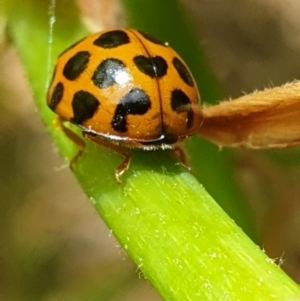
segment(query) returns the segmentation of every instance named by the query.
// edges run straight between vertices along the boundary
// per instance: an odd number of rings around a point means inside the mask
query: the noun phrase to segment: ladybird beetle
[[[115,179],[120,183],[120,177],[130,164],[131,154],[128,149],[135,148],[145,150],[168,149],[174,149],[177,143],[197,132],[203,120],[200,105],[200,99],[196,84],[187,66],[176,52],[166,44],[142,32],[130,29],[114,29],[93,34],[83,39],[70,47],[59,56],[47,97],[47,105],[64,121],[68,121],[80,127],[83,132],[83,136],[123,155],[125,159],[115,172]]]

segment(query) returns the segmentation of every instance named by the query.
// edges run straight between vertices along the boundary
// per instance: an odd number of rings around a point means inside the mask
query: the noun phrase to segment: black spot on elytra
[[[51,110],[55,111],[57,106],[60,102],[61,101],[63,96],[64,88],[63,84],[60,81],[55,87],[52,94],[49,102],[48,105],[49,106]]]
[[[70,58],[64,67],[63,71],[63,75],[69,80],[76,80],[80,75],[86,68],[88,64],[90,56],[90,53],[87,51],[78,51],[74,56]]]
[[[157,56],[150,58],[140,55],[133,58],[135,64],[141,72],[151,77],[152,78],[156,77],[160,78],[166,75],[168,66],[166,62],[162,57],[158,56]]]
[[[172,110],[176,111],[177,113],[186,112],[187,112],[187,128],[191,128],[193,124],[194,117],[194,113],[191,106],[191,102],[189,98],[183,91],[175,89],[175,90],[172,91],[171,98],[171,104]]]
[[[98,87],[102,89],[105,88],[109,87],[115,84],[118,84],[118,81],[117,76],[118,76],[122,73],[127,72],[125,64],[120,60],[112,58],[105,60],[101,62],[95,70],[93,75],[92,78],[93,83]]]
[[[167,45],[163,42],[155,37],[152,36],[141,31],[138,31],[144,38],[153,43],[167,47]]]
[[[115,112],[114,116],[111,123],[113,129],[118,132],[127,132],[127,123],[126,116],[131,114],[134,115],[143,115],[148,111],[151,106],[150,98],[143,90],[139,89],[133,89],[123,97],[117,106]]]
[[[93,117],[93,116],[96,112],[100,104],[97,98],[90,93],[86,91],[80,90],[74,94],[72,102],[73,114],[73,118],[70,120],[76,124],[82,124],[84,121],[89,119]]]
[[[130,42],[130,40],[126,32],[119,30],[113,30],[115,31],[110,31],[105,33],[101,35],[94,41],[94,45],[107,49],[115,48],[116,47],[126,44]]]
[[[180,77],[186,84],[192,87],[194,86],[194,82],[191,75],[189,71],[186,67],[182,62],[182,61],[175,57],[172,62]]]

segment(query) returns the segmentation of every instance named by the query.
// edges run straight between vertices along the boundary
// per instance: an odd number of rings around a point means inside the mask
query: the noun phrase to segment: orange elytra
[[[120,183],[120,176],[129,167],[131,155],[127,149],[138,148],[143,150],[174,149],[180,141],[196,133],[202,124],[203,117],[200,105],[200,99],[196,84],[187,66],[177,53],[166,44],[141,32],[130,29],[114,29],[93,34],[83,39],[69,48],[59,56],[48,93],[47,104],[62,120],[71,122],[81,128],[85,137],[97,143],[125,155],[125,159],[115,172],[116,181]]]

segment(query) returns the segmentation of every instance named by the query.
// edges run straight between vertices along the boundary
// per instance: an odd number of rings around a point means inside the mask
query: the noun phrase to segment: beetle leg
[[[115,145],[106,142],[99,139],[91,134],[87,132],[83,131],[83,137],[88,139],[97,144],[106,148],[122,155],[125,159],[118,167],[115,171],[114,175],[117,183],[119,184],[122,182],[120,178],[127,169],[129,168],[131,160],[131,152],[125,150]],[[63,131],[66,136],[75,143],[78,148],[78,152],[72,159],[70,163],[70,169],[74,172],[74,167],[78,160],[82,155],[85,147],[85,143],[83,139],[77,135],[67,127],[66,127],[64,123],[65,121],[58,117],[55,121],[55,125],[58,129]]]
[[[176,157],[179,161],[180,164],[189,171],[191,171],[191,167],[189,165],[188,159],[187,159],[185,151],[179,146],[175,146],[173,150]]]
[[[83,131],[83,136],[88,139],[95,143],[108,149],[123,156],[124,158],[123,162],[121,163],[115,171],[114,175],[115,175],[116,182],[119,184],[123,183],[122,182],[120,178],[123,174],[129,168],[131,160],[131,152],[119,147],[119,146],[109,143],[98,138],[94,135],[88,132]]]
[[[74,167],[78,160],[82,155],[85,147],[85,144],[83,139],[77,135],[67,127],[66,127],[64,123],[65,122],[63,119],[59,118],[58,117],[55,121],[55,126],[60,130],[71,140],[75,143],[78,148],[78,151],[76,155],[71,159],[70,164],[70,168],[73,172],[74,171]]]
[[[125,156],[124,154],[125,153],[121,154],[126,157],[125,158],[124,160],[118,167],[115,171],[115,178],[118,184],[119,184],[123,181],[120,180],[120,178],[125,171],[129,168],[131,160],[131,153],[128,152]]]

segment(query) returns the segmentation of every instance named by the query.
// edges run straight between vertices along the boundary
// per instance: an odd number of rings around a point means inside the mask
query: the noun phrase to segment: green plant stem
[[[141,152],[134,152],[131,168],[124,176],[122,185],[117,185],[113,176],[114,170],[122,160],[122,157],[87,141],[84,153],[75,168],[75,174],[80,184],[94,206],[118,240],[144,274],[165,300],[291,300],[300,299],[300,292],[298,286],[244,234],[208,194],[199,182],[173,159],[168,152],[145,153]],[[46,107],[44,91],[46,78],[45,69],[37,68],[46,62],[47,46],[47,23],[43,23],[47,18],[47,8],[38,1],[27,1],[19,10],[11,10],[9,14],[9,31],[12,39],[18,50],[31,85],[34,97],[41,116],[61,153],[69,163],[77,149],[74,143],[53,125],[54,115]],[[62,46],[65,35],[57,31],[55,38],[59,43],[54,48],[56,53]],[[69,21],[76,27],[76,13]],[[63,33],[64,27],[58,27]]]

